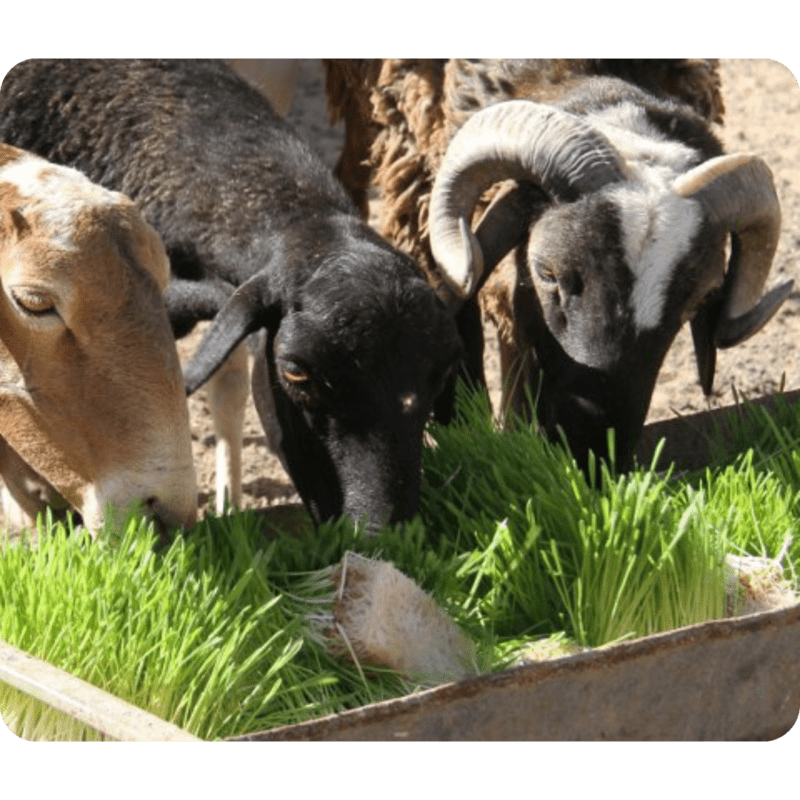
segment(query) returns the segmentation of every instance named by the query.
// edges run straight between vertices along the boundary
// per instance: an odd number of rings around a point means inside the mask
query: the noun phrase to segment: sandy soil
[[[800,91],[797,80],[789,70],[777,62],[765,60],[722,61],[723,88],[726,107],[725,124],[719,131],[728,152],[747,151],[762,155],[773,169],[783,212],[783,230],[769,286],[798,275],[798,249],[800,245]],[[774,392],[783,383],[787,389],[800,388],[800,290],[795,290],[780,313],[761,333],[740,347],[719,353],[714,395],[707,401],[698,385],[692,345],[688,327],[680,333],[663,366],[650,411],[649,420],[664,419],[734,402],[734,390],[740,395],[755,397]],[[245,425],[243,489],[245,507],[260,507],[299,500],[277,459],[266,450],[261,424],[250,402]],[[322,76],[318,61],[304,61],[289,118],[303,131],[331,167],[335,162],[342,142],[342,130],[331,128],[326,119]],[[214,462],[214,436],[203,390],[190,399],[193,444],[202,504],[206,504],[213,486]],[[499,385],[496,354],[489,352],[487,369],[493,397],[497,397]],[[198,339],[198,333],[180,343],[181,355],[188,359]]]

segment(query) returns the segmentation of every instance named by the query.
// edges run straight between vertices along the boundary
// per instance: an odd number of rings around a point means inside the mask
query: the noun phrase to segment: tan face
[[[168,262],[159,239],[124,196],[98,188],[74,171],[59,168],[25,154],[3,162],[7,148],[0,145],[0,332],[0,434],[27,462],[78,507],[90,528],[100,523],[106,502],[120,509],[139,499],[167,523],[190,524],[196,515],[196,490],[185,396],[176,348],[161,295],[169,277]]]

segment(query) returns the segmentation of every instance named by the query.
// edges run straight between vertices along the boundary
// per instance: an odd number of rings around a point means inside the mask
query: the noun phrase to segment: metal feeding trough
[[[237,740],[476,740],[629,740],[765,740],[777,738],[792,729],[800,710],[800,604],[783,610],[700,624],[594,651],[443,685],[414,695],[375,704],[308,722],[248,735]]]
[[[510,669],[497,674],[448,683],[420,693],[370,705],[312,721],[232,738],[231,741],[372,740],[384,741],[489,740],[566,741],[570,740],[693,741],[772,740],[791,730],[800,712],[800,604],[782,610],[705,623],[565,658]],[[0,643],[0,678],[111,738],[132,741],[190,741],[195,738],[180,729],[9,646]]]
[[[579,740],[768,740],[780,737],[794,726],[800,712],[800,603],[778,610],[699,624],[571,656],[512,668],[500,673],[461,680],[393,700],[373,704],[312,721],[231,738],[236,741],[319,740],[539,740],[556,741]],[[185,733],[59,671],[5,645],[0,648],[0,679],[42,700],[112,738],[190,739]],[[644,430],[639,459],[646,464],[656,442],[665,437],[664,462],[674,461],[679,469],[695,468],[709,462],[707,431],[739,411],[727,409],[654,424]],[[789,402],[800,402],[800,392],[785,396]]]

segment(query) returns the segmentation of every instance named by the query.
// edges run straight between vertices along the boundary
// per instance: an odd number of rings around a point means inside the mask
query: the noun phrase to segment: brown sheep
[[[178,356],[162,295],[169,280],[169,263],[158,235],[146,224],[127,197],[101,188],[81,174],[5,144],[0,144],[0,443],[0,473],[5,484],[3,498],[7,521],[14,527],[26,526],[48,505],[61,512],[71,505],[81,513],[85,527],[95,529],[103,523],[109,506],[115,514],[138,502],[163,525],[191,525],[196,518],[197,497],[187,406]]]

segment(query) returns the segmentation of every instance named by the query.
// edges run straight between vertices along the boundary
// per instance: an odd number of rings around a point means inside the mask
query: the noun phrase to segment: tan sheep
[[[7,521],[25,525],[48,504],[61,509],[72,506],[82,514],[84,524],[93,530],[102,524],[109,507],[115,514],[138,502],[163,525],[191,525],[196,518],[197,495],[184,387],[175,344],[161,295],[169,281],[169,264],[160,239],[125,196],[98,187],[76,170],[61,167],[8,145],[0,144],[0,467]]]

